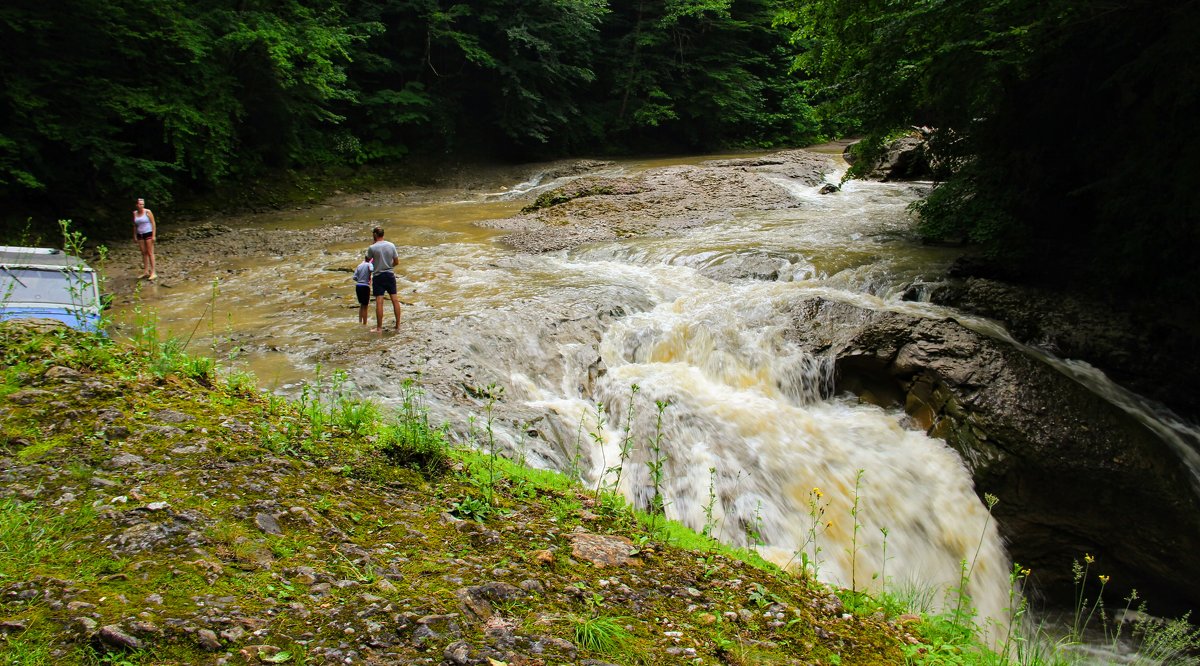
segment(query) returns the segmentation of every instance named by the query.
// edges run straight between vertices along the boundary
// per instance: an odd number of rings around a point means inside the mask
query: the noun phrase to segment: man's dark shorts
[[[368,305],[371,297],[371,289],[368,285],[362,284],[356,284],[356,295],[360,305]]]
[[[397,294],[397,286],[394,273],[390,272],[376,274],[373,278],[373,292],[375,297],[380,297],[386,294]]]

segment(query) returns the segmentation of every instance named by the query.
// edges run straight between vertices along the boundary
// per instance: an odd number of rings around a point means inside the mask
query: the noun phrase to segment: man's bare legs
[[[382,332],[383,310],[383,296],[376,296],[376,327],[372,330],[375,332]],[[401,313],[400,305],[397,294],[388,294],[392,302],[395,319],[395,330],[399,331],[400,327]]]
[[[398,294],[392,293],[390,297],[393,307],[395,319],[395,330],[398,332],[400,328],[401,316],[401,310],[398,298]]]

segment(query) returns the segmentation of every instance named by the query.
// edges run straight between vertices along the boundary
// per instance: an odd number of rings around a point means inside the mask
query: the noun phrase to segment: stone
[[[803,298],[791,304],[792,324],[783,336],[806,351],[835,357],[836,393],[872,394],[883,406],[908,409],[915,421],[956,451],[972,475],[975,487],[1000,498],[993,512],[1012,559],[1035,570],[1044,589],[1072,590],[1070,563],[1084,550],[1103,559],[1106,574],[1148,597],[1188,607],[1200,602],[1200,558],[1180,558],[1178,554],[1200,551],[1200,495],[1186,459],[1195,456],[1103,396],[1103,386],[1091,387],[1024,347],[983,335],[953,320],[874,310],[818,298]],[[1115,524],[1139,526],[1136,540],[1111,527]]]
[[[101,642],[114,648],[133,650],[139,649],[143,644],[140,640],[124,631],[118,625],[107,625],[99,630],[97,636]]]
[[[151,415],[151,418],[166,423],[183,423],[193,420],[193,417],[179,411],[168,409],[163,409]]]
[[[583,532],[579,532],[566,535],[572,546],[572,557],[593,563],[596,567],[617,566],[641,566],[641,561],[633,554],[637,552],[630,539],[621,536],[601,535]]]
[[[242,648],[238,653],[248,662],[255,663],[253,662],[272,663],[282,650],[276,646],[263,644],[261,645],[252,645]]]
[[[500,582],[489,582],[479,586],[470,586],[459,589],[455,593],[459,601],[459,608],[465,617],[474,621],[484,621],[492,616],[492,603],[510,601],[524,596],[524,591],[519,588],[509,584]]]
[[[215,652],[221,650],[221,645],[215,632],[209,629],[200,629],[196,634],[197,644],[206,651]]]
[[[256,526],[265,533],[276,535],[281,535],[284,533],[273,515],[266,513],[257,513],[254,518]]]
[[[21,405],[29,405],[40,400],[47,400],[53,397],[55,394],[49,391],[38,389],[23,389],[10,394],[6,396],[6,400],[14,404]]]
[[[458,638],[462,632],[457,620],[459,616],[455,614],[440,614],[421,617],[416,620],[416,626],[413,633],[413,643],[421,645],[431,640],[438,640],[448,637]]]
[[[63,366],[51,366],[43,375],[45,379],[62,380],[77,380],[83,375],[75,369]]]
[[[129,453],[121,453],[107,460],[107,466],[111,467],[120,468],[132,466],[140,466],[145,462],[143,457]]]

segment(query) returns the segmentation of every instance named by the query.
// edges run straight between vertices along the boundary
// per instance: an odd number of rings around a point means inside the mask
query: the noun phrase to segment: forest
[[[1175,0],[986,0],[482,0],[470,3],[447,0],[216,0],[199,4],[175,0],[13,0],[0,6],[0,193],[9,237],[20,225],[53,228],[56,218],[72,218],[85,229],[122,221],[133,197],[144,196],[160,209],[187,197],[282,170],[327,170],[402,163],[415,157],[528,160],[556,157],[799,146],[833,137],[863,137],[857,151],[867,159],[900,133],[924,127],[938,188],[918,206],[921,233],[930,240],[971,243],[1003,273],[1124,294],[1173,299],[1195,314],[1200,170],[1196,162],[1200,111],[1195,35],[1200,33],[1200,2]]]

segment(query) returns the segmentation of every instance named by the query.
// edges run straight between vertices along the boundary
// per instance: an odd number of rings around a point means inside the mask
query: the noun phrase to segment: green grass
[[[811,580],[792,576],[750,550],[734,548],[659,516],[632,508],[620,495],[584,488],[563,473],[527,468],[497,453],[451,446],[445,427],[431,425],[420,387],[406,382],[401,407],[393,414],[344,392],[337,374],[315,381],[303,402],[261,395],[248,375],[220,370],[215,361],[183,354],[180,345],[146,336],[133,348],[76,334],[18,335],[0,326],[0,356],[12,362],[1,372],[0,394],[31,385],[51,364],[105,372],[117,390],[96,407],[116,407],[135,423],[164,408],[186,411],[194,418],[180,427],[190,433],[206,430],[207,452],[187,461],[166,455],[172,440],[159,435],[140,437],[138,453],[172,465],[172,473],[123,479],[148,502],[158,498],[203,516],[204,557],[189,553],[166,566],[140,557],[114,558],[95,532],[114,528],[96,515],[90,495],[63,509],[15,500],[0,500],[0,585],[45,576],[69,578],[100,590],[95,596],[139,598],[161,589],[165,608],[193,607],[196,595],[234,595],[250,614],[302,596],[303,590],[278,572],[309,565],[328,575],[372,585],[384,582],[386,572],[321,534],[335,525],[349,541],[405,557],[399,584],[418,586],[395,598],[431,612],[456,608],[453,586],[444,580],[444,559],[480,560],[489,567],[544,566],[540,575],[573,578],[582,594],[571,604],[551,595],[504,606],[520,622],[535,622],[538,615],[554,615],[560,630],[586,652],[628,665],[656,646],[660,617],[644,617],[610,605],[596,580],[615,574],[572,562],[565,540],[503,534],[513,515],[539,520],[536,536],[565,534],[577,527],[629,537],[645,560],[691,576],[683,585],[702,587],[723,607],[758,609],[780,600],[802,609],[810,596],[826,596],[830,590]],[[865,619],[881,611],[888,620],[914,609],[924,618],[909,627],[917,642],[903,648],[910,664],[1071,665],[1070,654],[1036,632],[1017,637],[1008,656],[997,655],[981,644],[972,613],[933,614],[940,590],[890,587],[888,596],[841,592],[847,610]],[[841,643],[824,643],[814,635],[809,619],[796,619],[767,640],[765,622],[718,624],[699,634],[707,658],[731,663],[784,663],[790,653],[826,663],[856,663],[890,635],[874,628]],[[78,418],[44,432],[43,404],[19,407],[0,429],[0,445],[29,465],[55,470],[59,481],[107,497],[117,492],[89,490],[95,472],[116,444],[93,438]],[[292,522],[281,536],[262,535],[241,508],[250,500],[242,488],[262,473],[257,462],[275,457],[270,484],[279,497],[305,505],[318,524],[310,528]],[[31,605],[20,612],[30,628],[0,641],[0,664],[54,663],[46,646],[59,640],[45,611]],[[1192,663],[1200,640],[1185,620],[1141,629],[1148,652],[1163,663]],[[195,663],[191,646],[171,643],[154,653],[98,654],[81,647],[70,663],[107,663],[103,659],[123,659],[133,663]],[[240,498],[214,493],[201,497],[191,476],[214,466],[227,469]],[[419,508],[398,518],[383,499],[406,497]],[[475,529],[499,532],[507,541],[482,546],[470,540]],[[219,425],[228,417],[259,425],[250,433],[232,433]],[[462,530],[438,519],[447,511],[480,523]],[[326,601],[351,604],[362,591],[333,590]],[[701,631],[694,613],[669,618],[694,633]],[[550,561],[536,564],[534,552],[557,548]],[[746,581],[737,590],[715,585],[736,578]],[[204,565],[206,558],[224,569],[219,575]]]
[[[624,652],[632,639],[630,632],[624,627],[623,622],[628,618],[596,616],[592,617],[575,618],[574,637],[577,644],[584,649],[604,655],[611,656],[618,656]]]

